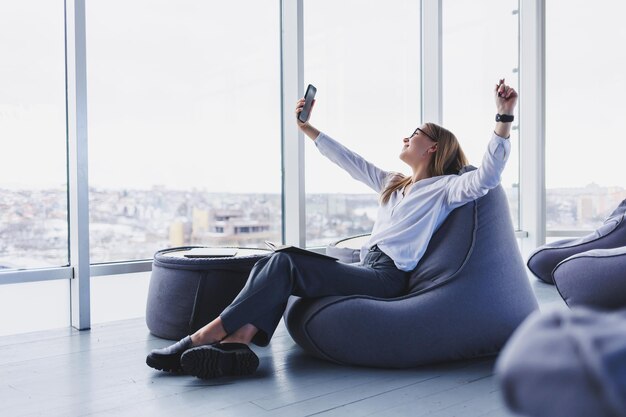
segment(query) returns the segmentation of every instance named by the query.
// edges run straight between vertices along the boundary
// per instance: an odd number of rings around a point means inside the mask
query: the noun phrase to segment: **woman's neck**
[[[429,178],[430,176],[428,172],[428,168],[425,166],[422,166],[418,167],[414,167],[413,170],[412,179],[412,183],[415,183],[423,179]]]

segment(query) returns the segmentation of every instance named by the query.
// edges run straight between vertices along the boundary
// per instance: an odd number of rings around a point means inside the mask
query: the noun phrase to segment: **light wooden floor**
[[[307,356],[291,339],[282,323],[268,348],[254,348],[262,363],[255,375],[245,378],[232,378],[204,381],[189,376],[177,376],[155,371],[145,365],[145,356],[152,349],[171,344],[149,334],[143,319],[133,319],[94,326],[90,331],[79,332],[68,328],[50,331],[0,337],[0,416],[151,416],[300,416],[320,414],[326,416],[375,416],[496,417],[513,416],[504,408],[493,372],[494,359],[455,363],[404,370],[384,370],[339,366]],[[533,280],[532,284],[543,308],[565,308],[554,288]]]

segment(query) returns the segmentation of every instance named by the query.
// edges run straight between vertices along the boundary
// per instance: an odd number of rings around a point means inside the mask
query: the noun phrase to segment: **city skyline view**
[[[258,194],[214,193],[203,190],[173,190],[159,187],[146,190],[116,190],[92,189],[90,201],[90,250],[92,263],[150,259],[157,250],[185,245],[263,247],[265,240],[280,242],[282,238],[281,224],[282,218],[280,194]],[[0,269],[61,266],[67,264],[67,212],[63,189],[14,191],[0,188]],[[377,212],[377,198],[375,194],[335,194],[307,194],[306,213],[307,247],[323,246],[342,238],[370,232]],[[602,222],[626,196],[626,189],[619,187],[602,187],[596,184],[589,184],[585,187],[553,189],[548,190],[546,214],[548,230],[591,230],[599,226]],[[514,187],[504,188],[509,197],[510,213],[514,220],[517,210],[516,191]]]

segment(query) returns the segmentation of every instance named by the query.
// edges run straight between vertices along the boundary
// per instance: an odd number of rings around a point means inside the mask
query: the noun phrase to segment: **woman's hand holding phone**
[[[314,140],[316,139],[320,132],[317,129],[310,125],[309,121],[312,109],[315,103],[315,99],[316,89],[313,85],[309,84],[304,98],[297,101],[295,110],[296,116],[296,121],[299,128],[309,137]]]
[[[313,106],[315,102],[314,98],[316,94],[317,89],[311,84],[309,84],[306,91],[304,98],[298,101],[296,109],[297,120],[300,127],[308,122],[311,112]]]
[[[305,104],[305,100],[306,99],[302,98],[297,101],[295,113],[296,113],[296,121],[299,127],[301,128],[307,124],[308,124],[308,120],[310,119],[311,110],[313,106],[312,105],[308,116],[303,123],[301,119],[301,114],[303,110]],[[313,101],[313,105],[314,103],[316,101]]]

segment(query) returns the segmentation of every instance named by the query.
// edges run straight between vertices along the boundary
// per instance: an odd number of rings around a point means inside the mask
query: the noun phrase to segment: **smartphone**
[[[304,106],[302,110],[298,116],[298,120],[303,123],[304,123],[308,120],[313,101],[317,90],[312,84],[309,84],[306,91],[305,96],[305,102]]]

